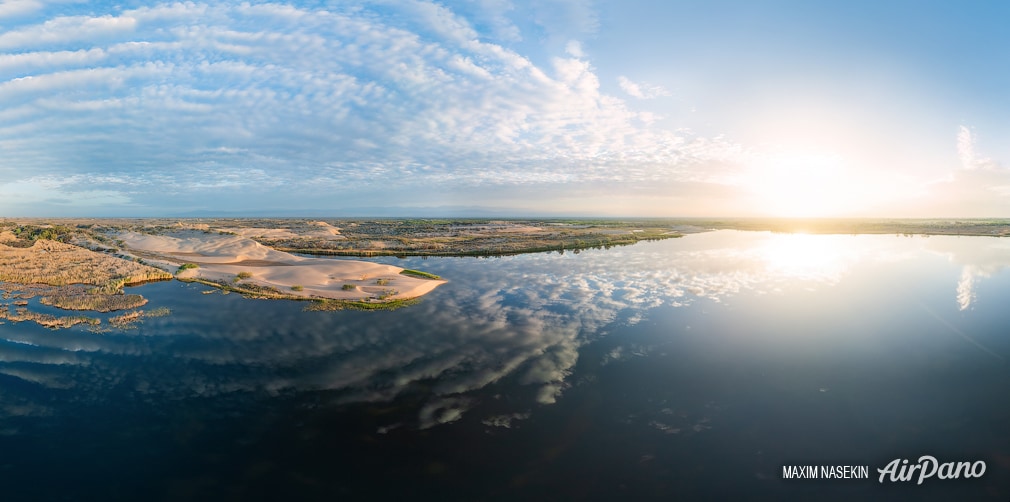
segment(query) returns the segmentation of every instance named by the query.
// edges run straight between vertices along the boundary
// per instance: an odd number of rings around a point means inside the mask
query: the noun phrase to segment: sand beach
[[[244,236],[193,230],[181,231],[155,235],[128,231],[117,234],[128,249],[138,252],[146,261],[170,267],[190,262],[198,267],[179,271],[177,278],[233,282],[237,286],[252,284],[272,288],[286,295],[344,300],[364,300],[378,298],[389,300],[417,298],[433,290],[446,281],[415,277],[401,274],[404,269],[395,266],[354,260],[327,258],[307,258],[272,249]]]

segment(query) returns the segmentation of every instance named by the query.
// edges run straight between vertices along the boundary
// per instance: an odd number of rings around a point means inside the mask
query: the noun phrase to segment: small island
[[[180,280],[198,282],[256,297],[318,300],[331,306],[339,305],[326,299],[360,307],[379,304],[392,305],[422,296],[446,281],[431,274],[412,274],[400,267],[363,261],[305,257],[274,249],[237,234],[208,228],[188,228],[181,225],[177,228],[117,231],[113,236],[132,254],[155,266],[175,271],[175,277]]]
[[[446,282],[436,275],[383,264],[360,261],[302,257],[273,249],[231,232],[210,229],[206,224],[180,223],[170,226],[92,220],[88,222],[0,221],[0,323],[29,321],[55,329],[85,324],[99,330],[103,320],[83,312],[123,312],[106,320],[114,327],[131,327],[144,318],[166,315],[165,309],[140,310],[148,301],[141,294],[124,294],[124,287],[165,280],[197,282],[250,297],[312,301],[311,310],[360,309],[389,309],[407,305]],[[76,313],[63,315],[33,311],[28,305],[35,298],[40,305]]]

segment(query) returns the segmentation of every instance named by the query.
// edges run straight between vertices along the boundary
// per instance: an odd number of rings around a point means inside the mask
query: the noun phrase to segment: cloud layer
[[[0,39],[0,170],[5,200],[39,207],[96,204],[155,211],[177,206],[198,207],[211,194],[222,203],[241,208],[243,199],[254,196],[282,207],[296,193],[304,205],[334,206],[333,193],[340,190],[353,202],[385,192],[404,194],[419,185],[443,192],[485,186],[521,188],[532,184],[559,183],[589,186],[706,179],[703,166],[738,154],[732,145],[648,127],[650,114],[633,111],[621,100],[603,93],[593,67],[577,49],[551,58],[543,66],[491,39],[518,40],[524,35],[491,5],[470,18],[499,20],[482,34],[467,18],[434,2],[415,1],[373,5],[302,6],[293,4],[174,3],[72,15],[60,13],[5,27]],[[4,4],[10,13],[35,10],[50,13],[40,3]],[[440,198],[413,196],[415,203],[437,203]],[[642,98],[659,92],[637,87]],[[544,22],[562,15],[544,11]]]
[[[867,91],[838,87],[857,77],[788,80],[789,67],[809,77],[809,64],[800,48],[783,52],[779,66],[755,68],[737,61],[753,35],[715,30],[653,33],[600,13],[615,6],[579,1],[403,2],[199,2],[102,4],[23,0],[0,3],[0,215],[151,215],[255,211],[265,215],[285,210],[341,215],[342,209],[399,207],[480,206],[531,213],[687,216],[771,214],[770,199],[798,214],[816,198],[834,201],[823,209],[846,216],[994,216],[1009,212],[1010,177],[997,161],[980,155],[977,138],[1000,135],[992,122],[976,117],[981,130],[956,126],[947,115],[919,115],[938,108],[944,93],[907,97],[904,86],[882,83]],[[694,54],[657,55],[656,51],[691,33],[703,40],[718,34],[722,44]],[[817,159],[838,159],[835,177],[812,187],[795,181],[818,177]],[[617,40],[624,54],[607,53]],[[797,175],[780,176],[784,164]]]

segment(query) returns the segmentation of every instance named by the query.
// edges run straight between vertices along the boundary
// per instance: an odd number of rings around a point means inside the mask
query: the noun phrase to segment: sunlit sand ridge
[[[180,271],[178,275],[180,279],[198,279],[233,282],[237,285],[252,284],[273,288],[286,295],[347,300],[363,300],[371,298],[390,300],[414,298],[428,293],[446,281],[412,277],[400,274],[404,269],[394,266],[367,262],[335,259],[306,258],[275,250],[242,236],[213,234],[199,231],[184,231],[165,235],[151,235],[125,231],[118,236],[128,247],[148,255],[148,261],[161,261],[166,264],[193,263],[199,267]]]

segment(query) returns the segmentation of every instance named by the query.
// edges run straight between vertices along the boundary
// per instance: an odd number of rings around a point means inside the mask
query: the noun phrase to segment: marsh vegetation
[[[310,305],[305,308],[306,311],[324,311],[357,310],[375,311],[384,310],[394,310],[416,304],[420,302],[420,298],[412,298],[408,299],[398,299],[379,302],[318,299],[312,301]]]
[[[0,319],[17,323],[19,322],[30,321],[51,329],[69,328],[79,324],[85,324],[96,326],[100,324],[100,319],[80,315],[64,316],[59,316],[31,311],[24,307],[19,306],[15,307],[13,311],[8,306],[0,304]]]
[[[622,221],[618,220],[496,220],[474,219],[384,219],[380,220],[334,220],[327,222],[340,231],[339,235],[330,236],[308,235],[280,236],[254,236],[257,241],[279,250],[323,255],[364,256],[394,255],[399,256],[483,256],[566,250],[576,250],[632,244],[641,241],[681,237],[667,222],[655,220]]]
[[[167,316],[171,311],[165,307],[160,307],[149,311],[139,310],[133,310],[120,315],[109,318],[109,324],[114,327],[120,329],[128,329],[135,328],[137,324],[147,318],[153,318]]]
[[[14,322],[31,321],[50,328],[67,328],[79,324],[99,325],[100,319],[83,316],[59,316],[27,310],[28,300],[39,296],[40,305],[51,306],[66,310],[105,312],[136,308],[146,304],[147,300],[141,295],[123,293],[124,286],[172,278],[168,272],[137,262],[98,252],[65,242],[74,239],[74,229],[64,225],[45,227],[25,225],[7,226],[0,234],[0,288],[4,299],[15,299],[14,306],[0,304],[0,318]]]
[[[95,294],[67,288],[59,288],[53,294],[41,297],[39,302],[44,305],[53,306],[61,309],[68,310],[107,312],[137,308],[146,304],[148,300],[139,294]]]
[[[119,291],[123,286],[150,281],[171,279],[171,274],[157,268],[88,250],[77,246],[54,241],[38,240],[29,247],[12,247],[6,244],[0,244],[0,281],[11,282],[22,284],[43,284],[55,286],[61,286],[73,284],[88,284],[103,292],[112,293]]]
[[[426,272],[410,269],[404,269],[399,274],[435,280],[439,280],[442,278],[440,276]]]

